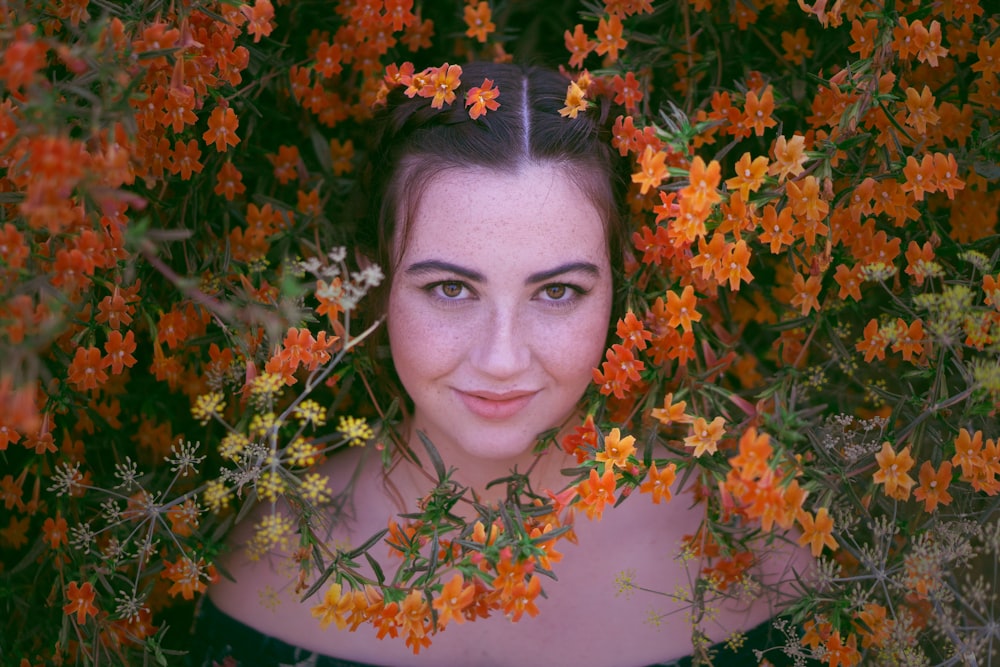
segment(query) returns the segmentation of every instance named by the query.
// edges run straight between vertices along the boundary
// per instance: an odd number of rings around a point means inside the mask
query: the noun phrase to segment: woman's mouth
[[[468,410],[478,417],[488,420],[504,420],[514,416],[529,404],[537,392],[535,391],[521,391],[500,393],[485,391],[469,391],[455,390]]]

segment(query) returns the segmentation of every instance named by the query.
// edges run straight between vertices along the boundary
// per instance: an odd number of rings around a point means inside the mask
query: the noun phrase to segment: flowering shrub
[[[999,25],[978,0],[714,3],[710,0],[555,2],[541,19],[511,3],[356,0],[326,3],[198,2],[158,5],[52,0],[0,4],[0,451],[0,547],[6,664],[174,662],[178,618],[214,576],[227,529],[255,503],[291,502],[299,522],[273,511],[255,525],[252,549],[298,548],[297,574],[320,625],[373,623],[418,651],[449,625],[497,611],[516,619],[545,611],[534,604],[573,513],[597,521],[618,502],[665,502],[692,492],[705,518],[681,556],[701,562],[701,578],[684,595],[696,619],[718,598],[749,589],[752,566],[788,529],[816,558],[779,650],[830,664],[985,664],[995,652],[995,582],[1000,536],[995,498],[1000,490],[1000,271],[997,101],[1000,97]],[[611,142],[634,166],[629,201],[634,232],[616,337],[595,377],[587,422],[559,446],[577,457],[578,475],[550,495],[515,476],[505,507],[478,507],[479,521],[455,522],[449,511],[462,493],[440,460],[432,471],[439,485],[418,516],[391,521],[386,533],[349,552],[327,552],[313,530],[343,495],[313,469],[341,447],[374,445],[370,416],[392,423],[394,410],[362,399],[366,360],[349,352],[372,332],[359,326],[358,303],[383,277],[377,267],[352,268],[347,202],[368,116],[389,87],[401,85],[433,106],[465,105],[474,119],[505,103],[492,81],[463,81],[459,61],[508,58],[510,53],[541,53],[567,69],[566,120],[608,109]],[[361,574],[384,553],[383,539],[403,560],[390,577]],[[695,656],[708,661],[706,636],[694,623]],[[641,573],[621,573],[622,588],[641,587]]]

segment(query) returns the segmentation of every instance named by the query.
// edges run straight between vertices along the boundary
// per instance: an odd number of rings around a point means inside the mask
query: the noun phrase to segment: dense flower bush
[[[982,665],[996,659],[1000,392],[1000,126],[1000,25],[979,0],[736,2],[681,0],[552,1],[543,14],[517,3],[392,0],[107,3],[49,0],[0,3],[0,550],[2,664],[175,664],[191,603],[213,577],[228,528],[256,503],[291,502],[299,521],[274,511],[254,527],[253,549],[298,548],[294,569],[321,625],[371,623],[419,651],[451,623],[495,611],[517,618],[544,612],[539,573],[558,569],[557,541],[572,535],[569,518],[599,520],[617,502],[666,502],[679,493],[697,499],[705,520],[680,557],[700,560],[702,577],[688,590],[663,592],[689,606],[695,655],[710,661],[701,625],[719,596],[752,594],[751,565],[788,528],[817,558],[778,650],[839,664]],[[315,537],[314,528],[346,496],[313,468],[344,446],[390,447],[368,421],[394,422],[396,410],[366,399],[367,358],[350,351],[372,333],[356,312],[382,272],[354,261],[348,201],[365,144],[365,122],[389,87],[400,85],[434,105],[465,105],[474,119],[505,103],[491,81],[463,81],[460,61],[539,57],[567,71],[566,122],[580,113],[608,113],[609,140],[634,162],[630,203],[634,233],[617,337],[595,375],[588,420],[562,446],[580,465],[565,489],[535,490],[525,478],[509,479],[511,502],[471,523],[455,522],[449,511],[463,492],[436,461],[438,488],[419,517],[398,518],[366,544],[335,552]],[[621,572],[622,591],[642,587],[642,572]],[[403,560],[383,575],[385,543]]]

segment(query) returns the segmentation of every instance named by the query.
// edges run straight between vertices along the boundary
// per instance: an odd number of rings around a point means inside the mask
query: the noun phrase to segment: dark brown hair
[[[492,63],[472,63],[464,66],[455,102],[440,109],[431,108],[430,100],[417,96],[408,99],[400,86],[389,92],[385,106],[376,114],[368,163],[361,175],[356,245],[366,257],[380,266],[387,279],[367,299],[369,312],[378,317],[385,313],[389,289],[401,251],[395,242],[398,237],[405,243],[409,215],[416,210],[426,182],[447,169],[476,168],[514,174],[528,163],[559,166],[590,200],[605,220],[609,257],[616,287],[622,275],[623,251],[629,236],[623,203],[627,190],[628,166],[610,144],[607,99],[574,118],[561,116],[570,79],[549,68]],[[489,78],[499,92],[499,108],[473,120],[463,102],[468,89],[482,85]]]

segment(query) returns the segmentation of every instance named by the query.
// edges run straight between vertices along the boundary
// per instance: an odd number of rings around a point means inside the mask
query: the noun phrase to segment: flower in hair
[[[575,119],[580,111],[585,111],[588,107],[588,103],[586,99],[584,90],[575,81],[570,83],[568,88],[564,107],[558,111],[563,118],[567,116]]]
[[[430,85],[433,96],[431,107],[439,109],[445,104],[450,104],[456,99],[455,91],[461,83],[460,78],[463,69],[458,65],[451,65],[444,63],[440,68],[430,68]]]
[[[468,91],[466,98],[465,107],[471,106],[469,113],[470,117],[474,120],[487,113],[487,110],[495,110],[501,105],[496,100],[499,95],[499,89],[493,87],[493,80],[485,78],[481,87],[474,87]]]

